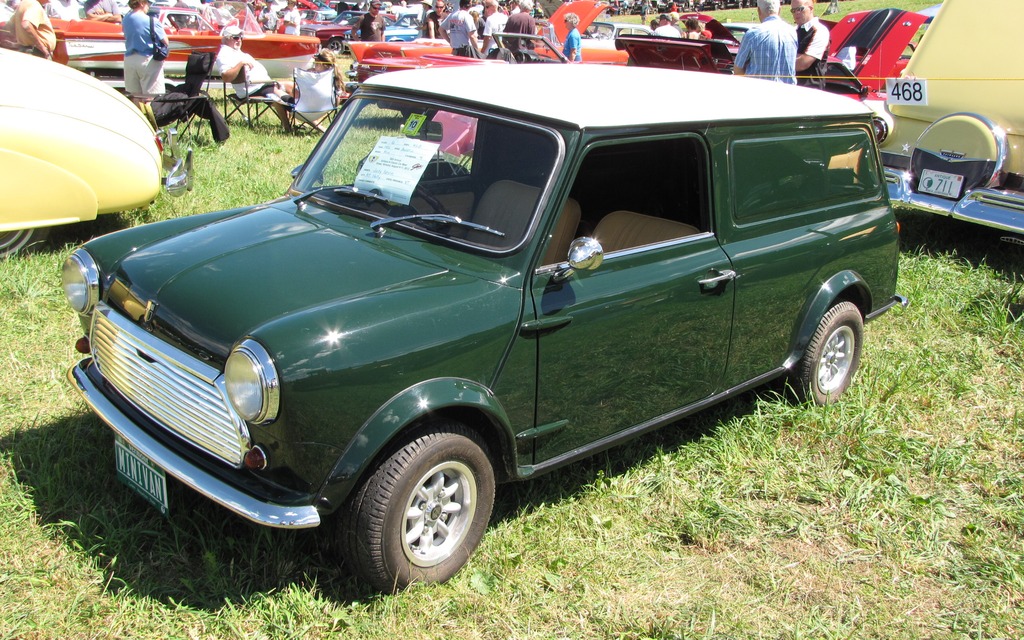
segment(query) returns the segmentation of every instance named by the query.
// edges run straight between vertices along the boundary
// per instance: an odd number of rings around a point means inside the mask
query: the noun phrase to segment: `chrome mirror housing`
[[[573,240],[570,245],[567,258],[568,266],[559,269],[553,276],[554,281],[559,282],[566,280],[578,270],[595,270],[602,264],[604,253],[603,248],[599,241],[590,237],[581,237]]]

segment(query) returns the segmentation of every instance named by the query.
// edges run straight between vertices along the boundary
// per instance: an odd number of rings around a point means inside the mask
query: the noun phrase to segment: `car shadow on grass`
[[[101,572],[108,593],[127,589],[136,596],[216,612],[228,601],[239,605],[258,595],[293,587],[316,589],[341,606],[373,599],[378,595],[351,575],[329,549],[329,531],[325,525],[313,530],[279,530],[258,526],[228,512],[175,481],[168,479],[170,514],[166,518],[116,479],[112,433],[99,419],[84,410],[47,424],[10,432],[0,440],[0,448],[9,453],[19,483],[32,499],[41,524],[56,531],[73,553],[84,554]],[[674,450],[714,431],[719,423],[752,410],[758,394],[749,392],[699,414],[533,480],[500,485],[490,526],[585,492],[599,476],[617,476],[661,452]],[[771,388],[758,393],[772,394]]]

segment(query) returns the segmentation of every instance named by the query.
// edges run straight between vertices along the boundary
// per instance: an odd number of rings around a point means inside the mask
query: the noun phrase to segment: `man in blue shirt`
[[[758,10],[761,24],[750,30],[744,35],[734,63],[734,72],[738,75],[747,75],[790,84],[796,84],[795,73],[795,66],[797,47],[797,39],[795,29],[779,17],[780,0],[757,0]]]

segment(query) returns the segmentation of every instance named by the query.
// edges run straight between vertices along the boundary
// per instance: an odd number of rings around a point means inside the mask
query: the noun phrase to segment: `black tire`
[[[848,388],[859,365],[863,338],[863,318],[858,308],[850,302],[840,302],[829,309],[820,322],[795,372],[796,391],[801,400],[810,400],[819,406],[834,403]]]
[[[50,231],[49,227],[36,228],[4,232],[0,232],[0,259],[6,258],[14,255],[20,252],[29,250],[35,245],[42,243],[48,236]]]
[[[486,445],[478,435],[459,423],[440,421],[420,431],[382,462],[354,494],[344,511],[336,533],[339,546],[347,562],[356,574],[377,589],[388,592],[406,587],[415,582],[444,582],[462,568],[478,545],[487,527],[494,501],[495,476]]]
[[[335,53],[339,54],[344,53],[346,49],[344,39],[340,37],[331,37],[326,44],[325,48]]]

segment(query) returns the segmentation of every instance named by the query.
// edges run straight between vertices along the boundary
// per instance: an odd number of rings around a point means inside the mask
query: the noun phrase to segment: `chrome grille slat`
[[[138,409],[172,434],[235,467],[240,467],[244,453],[248,448],[248,432],[245,424],[229,406],[218,370],[164,342],[158,340],[121,316],[107,305],[101,303],[94,314],[91,338],[94,358],[104,378]]]

